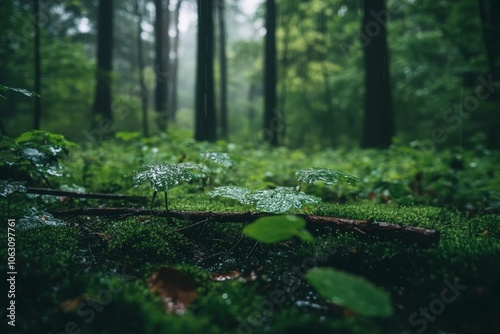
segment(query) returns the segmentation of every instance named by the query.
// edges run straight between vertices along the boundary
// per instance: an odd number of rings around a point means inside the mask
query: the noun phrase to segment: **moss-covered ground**
[[[303,191],[321,197],[324,202],[296,211],[329,216],[366,219],[437,229],[441,232],[440,242],[432,247],[395,240],[383,240],[357,232],[345,233],[330,229],[314,230],[315,241],[309,244],[294,240],[272,244],[262,244],[241,235],[243,223],[203,223],[184,229],[187,223],[179,220],[144,216],[115,217],[83,216],[62,220],[47,218],[45,223],[32,225],[29,208],[62,210],[79,207],[115,206],[148,208],[150,196],[144,203],[117,201],[50,198],[45,196],[29,197],[23,194],[13,194],[1,201],[2,240],[6,240],[7,218],[16,218],[16,333],[477,333],[499,333],[500,236],[498,154],[484,150],[423,153],[404,147],[395,147],[387,151],[327,151],[312,153],[282,149],[263,149],[223,143],[211,145],[188,142],[170,145],[167,139],[157,138],[153,140],[106,143],[97,148],[73,152],[69,160],[63,162],[64,176],[54,181],[59,185],[82,186],[88,191],[152,195],[147,185],[134,188],[131,181],[132,170],[152,161],[197,161],[199,153],[211,151],[229,152],[236,165],[226,169],[215,166],[210,179],[183,185],[169,191],[169,208],[174,209],[214,211],[247,211],[252,209],[227,199],[212,199],[206,193],[215,185],[239,185],[255,190],[281,185],[296,186],[294,171],[315,166],[337,169],[356,176],[365,182],[359,185],[308,185]],[[303,276],[313,266],[332,267],[365,277],[389,293],[395,310],[393,317],[382,319],[363,317],[321,299]],[[160,298],[150,292],[146,280],[161,266],[174,267],[190,275],[196,283],[198,297],[183,315],[165,313]],[[254,272],[255,280],[212,281],[211,274],[235,271],[247,276]],[[0,269],[7,273],[6,243],[2,242]],[[160,195],[153,204],[156,209],[163,209],[163,199]],[[2,305],[2,327],[6,324],[6,308]]]

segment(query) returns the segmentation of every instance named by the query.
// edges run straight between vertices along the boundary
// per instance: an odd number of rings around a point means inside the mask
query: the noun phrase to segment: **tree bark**
[[[39,0],[33,0],[34,31],[34,90],[37,94],[41,96],[41,66],[40,43],[40,37],[39,14]],[[42,110],[41,109],[41,97],[34,97],[34,129],[40,129],[41,117]]]
[[[365,84],[365,105],[363,131],[361,147],[366,148],[386,148],[390,146],[395,132],[393,109],[390,80],[387,41],[387,15],[380,15],[382,23],[375,20],[373,13],[382,13],[386,12],[385,5],[385,0],[363,0],[363,7],[362,34],[368,36],[370,42],[365,42],[364,48]]]
[[[265,43],[264,85],[264,130],[263,137],[264,141],[273,146],[278,146],[278,134],[279,114],[277,108],[277,96],[276,92],[277,78],[277,67],[276,44],[275,34],[276,26],[276,5],[275,0],[266,0],[266,5],[265,24],[266,28]]]
[[[213,64],[214,58],[213,50],[214,44],[213,3],[213,0],[198,0],[198,20],[197,53],[196,99],[195,116],[195,139],[198,141],[207,141],[212,142],[216,140],[216,124],[214,82],[214,68]]]
[[[225,0],[218,0],[219,38],[219,55],[220,77],[220,135],[222,139],[227,139],[228,134],[227,105],[227,68],[226,45],[226,35],[225,12]]]
[[[171,69],[172,76],[171,77],[171,91],[169,111],[169,118],[171,122],[175,122],[178,105],[177,104],[178,73],[179,59],[179,44],[180,40],[179,19],[180,11],[182,3],[182,0],[177,0],[176,7],[174,13],[174,17],[175,35],[173,48],[174,50],[175,57],[172,62]]]
[[[113,12],[113,0],[99,0],[98,20],[97,53],[97,70],[96,77],[97,81],[95,95],[95,99],[93,107],[93,127],[102,128],[104,136],[109,136],[112,132],[113,127],[110,125],[113,120],[111,106],[111,100],[112,44]]]
[[[342,231],[350,231],[365,235],[416,242],[431,245],[439,242],[440,235],[439,231],[423,228],[369,220],[361,220],[301,214],[297,215],[305,219],[309,227],[314,228],[330,227],[338,229]],[[269,213],[257,212],[211,212],[171,210],[167,211],[142,209],[122,208],[109,208],[92,208],[74,209],[63,211],[48,211],[55,217],[72,217],[84,215],[89,216],[146,216],[151,215],[157,217],[175,218],[186,221],[197,222],[203,221],[210,222],[233,223],[251,222],[259,218],[274,215]]]
[[[142,121],[142,130],[144,138],[149,136],[148,113],[148,97],[144,74],[144,58],[143,45],[142,34],[143,30],[141,25],[143,20],[143,13],[142,15],[143,8],[140,8],[140,0],[135,0],[135,10],[137,17],[138,21],[137,28],[137,53],[138,69],[140,92],[141,107]]]
[[[167,125],[167,83],[168,77],[164,53],[165,49],[164,43],[166,43],[164,29],[164,19],[163,0],[154,0],[155,8],[155,63],[156,84],[155,95],[155,104],[156,118],[159,130],[163,132],[166,131]]]
[[[479,0],[479,5],[483,39],[486,52],[486,56],[489,72],[485,79],[488,80],[489,74],[492,78],[492,82],[500,83],[500,1],[496,0]],[[498,130],[498,125],[500,121],[500,97],[499,88],[498,83],[494,90],[490,92],[491,94],[487,100],[493,104],[492,116],[487,129],[487,144],[490,149],[500,149],[500,133]]]

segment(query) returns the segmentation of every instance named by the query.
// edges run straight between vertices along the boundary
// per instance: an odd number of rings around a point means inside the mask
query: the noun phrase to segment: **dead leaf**
[[[188,275],[176,269],[168,267],[160,267],[158,271],[152,274],[147,280],[148,286],[153,293],[160,295],[164,303],[164,308],[166,313],[184,314],[186,310],[193,302],[197,297],[196,287],[192,278]]]
[[[78,306],[84,299],[84,295],[79,295],[74,298],[63,301],[59,304],[59,308],[64,312],[66,313],[69,312],[74,311]]]
[[[229,272],[223,273],[211,273],[211,280],[216,281],[225,281],[238,278],[242,276],[242,273],[238,271],[234,270]]]
[[[108,234],[100,232],[96,232],[98,233],[94,233],[98,236],[103,240],[106,241],[110,240],[110,236]]]

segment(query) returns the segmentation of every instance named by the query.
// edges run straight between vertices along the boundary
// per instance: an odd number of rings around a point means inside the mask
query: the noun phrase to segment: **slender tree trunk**
[[[365,110],[362,141],[361,146],[364,148],[386,148],[390,146],[395,130],[389,71],[389,65],[387,43],[386,17],[382,18],[383,23],[381,24],[374,20],[372,12],[379,13],[385,11],[385,7],[384,0],[363,0],[363,8],[362,33],[367,35],[371,38],[369,44],[363,48],[364,54],[365,78]],[[377,24],[378,30],[373,26],[374,22]]]
[[[41,95],[41,66],[40,43],[40,38],[39,15],[39,0],[33,0],[34,31],[35,32],[34,37],[34,91],[39,95]],[[34,97],[34,129],[40,129],[41,117],[41,97]]]
[[[165,69],[166,74],[165,85],[165,109],[164,118],[166,119],[166,123],[165,128],[166,128],[169,122],[169,113],[168,108],[169,104],[168,98],[170,95],[170,87],[169,83],[171,79],[170,76],[170,37],[169,33],[170,25],[170,10],[169,8],[170,4],[170,0],[165,0],[164,8],[163,13],[163,27],[162,31],[163,37],[163,61]]]
[[[160,131],[166,131],[167,125],[167,119],[166,115],[167,109],[167,71],[164,52],[165,50],[164,44],[166,41],[164,38],[164,22],[163,0],[154,0],[156,13],[155,16],[155,67],[156,79],[155,102],[155,107],[157,123]]]
[[[254,124],[257,112],[254,106],[254,102],[258,96],[259,94],[259,90],[257,84],[258,83],[255,83],[253,79],[250,83],[248,94],[248,99],[249,105],[247,113],[250,127],[252,130]]]
[[[113,130],[112,123],[113,120],[111,107],[112,59],[112,44],[113,12],[113,0],[99,0],[98,20],[97,53],[97,70],[96,77],[97,81],[95,95],[95,99],[93,107],[93,126],[103,129],[103,136],[109,136]]]
[[[135,8],[136,14],[138,18],[137,31],[137,58],[139,79],[140,93],[141,106],[142,120],[142,130],[144,138],[149,136],[148,115],[148,96],[146,87],[145,83],[144,70],[144,60],[143,45],[142,34],[143,30],[141,25],[143,20],[143,8],[140,8],[140,0],[135,0]]]
[[[277,68],[276,45],[275,35],[276,25],[276,5],[275,0],[266,0],[266,7],[265,24],[266,28],[265,45],[264,87],[264,129],[263,140],[273,146],[278,146],[278,127],[279,121],[278,117],[276,89],[277,81]]]
[[[226,37],[225,14],[225,0],[218,0],[219,36],[219,45],[220,49],[219,54],[220,76],[220,132],[221,138],[226,139],[228,135],[227,96],[227,68],[226,45]]]
[[[213,5],[213,0],[198,0],[198,18],[197,55],[196,99],[195,122],[195,139],[198,141],[216,141],[216,125],[214,83],[214,68],[213,64],[214,58],[213,50],[214,42]]]
[[[175,122],[176,118],[177,108],[178,108],[177,103],[178,74],[179,58],[179,44],[180,40],[179,19],[180,11],[182,3],[182,0],[177,0],[176,7],[174,13],[174,17],[175,35],[173,48],[175,57],[172,62],[171,69],[172,76],[171,77],[171,91],[169,113],[170,117],[169,117],[172,122]]]
[[[487,63],[489,72],[485,79],[496,83],[500,82],[500,1],[496,0],[479,0],[479,5],[482,27],[483,40],[485,46]],[[492,103],[494,108],[490,112],[492,113],[487,131],[487,144],[489,148],[496,149],[500,149],[500,134],[498,130],[498,125],[500,121],[500,88],[497,84],[493,91],[489,91],[490,95],[487,100]],[[488,79],[491,74],[491,80]]]

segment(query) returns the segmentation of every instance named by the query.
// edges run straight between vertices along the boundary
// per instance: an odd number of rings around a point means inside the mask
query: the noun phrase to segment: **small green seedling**
[[[275,189],[263,190],[252,192],[245,188],[232,186],[222,187],[217,187],[208,194],[212,197],[224,197],[234,199],[245,205],[252,204],[256,206],[257,210],[273,213],[285,213],[293,209],[301,209],[308,204],[317,204],[322,200],[317,197],[308,195],[300,191],[302,182],[309,183],[323,182],[329,185],[339,182],[356,183],[361,181],[355,177],[339,171],[320,168],[309,168],[311,169],[300,170],[295,173],[298,177],[299,184],[296,188],[290,187],[276,187]]]
[[[157,162],[143,165],[142,167],[134,171],[133,179],[134,187],[149,182],[154,192],[150,207],[150,210],[152,210],[153,203],[157,195],[158,191],[163,191],[165,195],[165,209],[168,210],[168,198],[167,191],[179,185],[183,182],[190,181],[193,177],[193,173],[188,169],[192,168],[196,168],[196,164],[186,163],[171,163]]]
[[[208,184],[212,185],[216,174],[224,173],[226,168],[231,168],[234,164],[234,162],[227,153],[219,152],[208,152],[199,154],[200,161],[198,170],[202,172],[203,189]],[[208,183],[207,180],[207,173],[208,175]]]
[[[332,185],[339,182],[344,183],[351,184],[355,184],[361,182],[360,180],[355,177],[340,171],[336,170],[321,168],[314,167],[309,169],[299,170],[294,174],[297,175],[299,183],[299,190],[301,187],[302,182],[312,184],[319,182],[323,182],[327,185]]]

